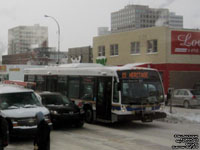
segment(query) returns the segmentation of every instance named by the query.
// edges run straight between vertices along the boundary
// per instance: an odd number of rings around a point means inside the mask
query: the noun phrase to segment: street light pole
[[[57,64],[61,63],[60,62],[59,58],[60,48],[60,27],[58,22],[54,17],[46,15],[44,15],[44,17],[48,17],[53,19],[56,23],[58,28],[58,47],[57,60]]]

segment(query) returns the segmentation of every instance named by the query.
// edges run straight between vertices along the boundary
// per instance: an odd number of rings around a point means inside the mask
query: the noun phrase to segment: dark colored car
[[[84,123],[84,110],[80,108],[71,101],[70,99],[63,95],[59,93],[51,92],[45,92],[41,93],[37,93],[41,96],[41,101],[44,106],[48,108],[50,112],[51,120],[54,126],[57,125],[61,124],[61,125],[66,123],[67,124],[73,124],[77,126],[78,127],[82,127]]]

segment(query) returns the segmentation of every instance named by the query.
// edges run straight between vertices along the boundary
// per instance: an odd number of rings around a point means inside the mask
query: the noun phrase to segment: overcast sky
[[[200,0],[1,0],[0,3],[0,50],[7,47],[7,37],[8,29],[21,25],[30,25],[39,24],[43,26],[48,26],[49,34],[49,46],[57,47],[57,25],[52,19],[43,17],[46,14],[52,16],[56,18],[60,25],[61,31],[61,51],[67,51],[68,48],[92,45],[92,41],[93,37],[97,35],[97,28],[103,26],[108,26],[110,29],[110,16],[111,12],[116,11],[123,8],[128,4],[133,4],[148,5],[152,8],[168,8],[172,11],[179,15],[184,15],[184,28],[200,28]]]

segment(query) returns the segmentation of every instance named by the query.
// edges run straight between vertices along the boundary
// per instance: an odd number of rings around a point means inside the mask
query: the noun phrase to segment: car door
[[[185,98],[185,90],[179,90],[176,100],[177,105],[179,105],[180,106],[181,104],[182,106]]]
[[[185,90],[184,93],[183,101],[182,102],[182,106],[184,102],[186,100],[190,101],[190,100],[192,96],[188,90]]]
[[[179,90],[174,90],[172,95],[171,98],[172,105],[177,105],[179,96]]]

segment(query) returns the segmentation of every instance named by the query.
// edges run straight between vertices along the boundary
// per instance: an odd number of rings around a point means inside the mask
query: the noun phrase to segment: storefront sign
[[[172,31],[171,34],[171,53],[174,54],[185,54],[200,55],[200,32],[196,32],[182,31]]]
[[[6,67],[7,66],[4,65],[0,66],[0,72],[6,72]]]

